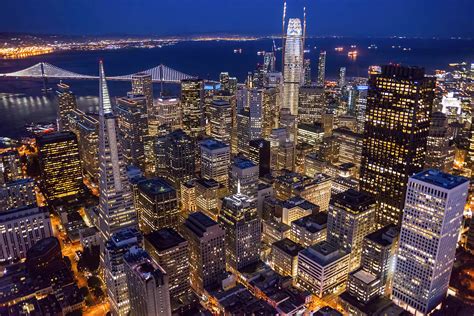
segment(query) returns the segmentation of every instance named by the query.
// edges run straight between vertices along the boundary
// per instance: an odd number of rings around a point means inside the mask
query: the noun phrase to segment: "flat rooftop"
[[[300,251],[302,251],[304,248],[298,244],[287,238],[280,240],[272,244],[272,247],[280,248],[279,249],[293,257],[296,257]]]
[[[445,173],[435,169],[429,169],[421,172],[412,176],[411,178],[417,180],[443,188],[449,190],[469,181],[467,178],[453,175]]]
[[[250,168],[257,167],[255,163],[248,159],[243,157],[235,157],[233,162],[233,166],[234,165],[241,169],[245,169]]]
[[[156,250],[164,250],[172,248],[177,246],[182,243],[187,241],[177,232],[171,228],[164,228],[159,230],[152,232],[144,236],[145,240],[149,242]]]
[[[213,138],[209,138],[200,142],[200,146],[210,150],[214,150],[218,149],[229,148],[229,145],[225,143],[220,141]]]
[[[377,279],[378,278],[374,275],[362,269],[360,269],[352,273],[352,275],[366,284],[369,284]]]
[[[327,266],[339,260],[344,257],[349,255],[349,253],[345,251],[338,247],[332,245],[325,241],[316,244],[303,250],[300,253],[314,262],[320,266],[323,267]]]
[[[139,190],[149,195],[153,196],[161,194],[171,192],[176,190],[164,179],[162,178],[154,178],[152,179],[148,179],[140,182],[138,185]]]

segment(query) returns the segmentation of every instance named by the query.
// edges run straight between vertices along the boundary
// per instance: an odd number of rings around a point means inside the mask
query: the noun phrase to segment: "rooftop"
[[[298,207],[305,210],[314,210],[318,209],[319,211],[319,207],[316,205],[298,196],[296,196],[284,201],[283,206],[284,208],[289,209],[296,207]]]
[[[257,167],[255,163],[248,159],[240,156],[236,157],[235,157],[233,161],[233,165],[234,165],[241,169],[246,169],[248,168]]]
[[[421,172],[412,176],[411,179],[413,179],[428,183],[449,190],[469,181],[468,179],[460,176],[457,176],[445,173],[435,169],[429,169]]]
[[[301,251],[300,254],[305,256],[305,257],[309,258],[320,266],[324,267],[333,263],[339,260],[344,257],[349,255],[349,253],[345,251],[338,247],[332,245],[325,241],[316,244]]]
[[[337,207],[343,207],[349,210],[353,213],[357,214],[361,213],[365,211],[369,208],[375,207],[376,202],[374,198],[362,192],[353,189],[349,189],[336,195],[331,198],[330,205]]]
[[[374,275],[362,269],[361,269],[354,271],[352,274],[354,277],[360,280],[366,284],[369,284],[377,279],[378,278]]]
[[[214,150],[218,149],[229,148],[229,145],[225,143],[218,140],[212,138],[208,138],[200,142],[200,146],[210,150]]]
[[[319,213],[306,216],[292,222],[292,227],[293,225],[305,228],[308,231],[312,233],[316,233],[326,228],[327,226],[327,220],[328,216],[326,212],[319,212]]]
[[[293,257],[296,257],[300,251],[302,251],[304,248],[298,244],[287,238],[286,238],[273,243],[272,247],[274,247],[279,248],[279,249]]]
[[[385,247],[386,246],[392,245],[398,236],[400,232],[400,230],[396,225],[392,224],[391,224],[384,227],[373,232],[365,237],[364,238],[372,241]]]
[[[153,196],[161,194],[171,192],[176,190],[164,179],[162,178],[152,178],[154,179],[149,179],[139,182],[138,186],[139,190],[149,195]]]
[[[149,242],[155,249],[160,250],[165,250],[170,248],[175,247],[182,243],[187,241],[177,232],[171,228],[164,228],[159,230],[155,231],[144,236],[145,240]]]

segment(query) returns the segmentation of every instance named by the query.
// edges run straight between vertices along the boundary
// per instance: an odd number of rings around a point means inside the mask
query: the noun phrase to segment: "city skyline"
[[[474,297],[474,56],[470,40],[355,40],[307,38],[309,24],[319,21],[314,14],[315,4],[329,19],[334,11],[341,10],[332,29],[355,29],[362,32],[369,26],[387,33],[391,28],[436,31],[437,11],[449,18],[451,5],[428,6],[416,1],[339,0],[293,1],[243,0],[233,4],[215,0],[181,1],[162,0],[158,6],[149,0],[88,2],[90,10],[83,12],[85,0],[77,0],[66,6],[56,0],[43,0],[44,10],[34,14],[45,22],[36,31],[50,27],[70,31],[63,19],[81,14],[85,23],[76,24],[78,30],[106,31],[112,15],[117,32],[127,26],[132,33],[150,22],[176,32],[191,28],[197,32],[212,24],[224,29],[234,22],[233,29],[263,32],[281,22],[281,38],[252,41],[255,37],[206,36],[194,39],[119,38],[109,39],[21,36],[10,36],[0,47],[0,268],[0,315],[130,316],[215,315],[413,316],[472,315]],[[33,1],[18,0],[27,17]],[[29,121],[14,117],[31,111],[36,115]],[[90,86],[89,107],[84,106],[84,89]],[[94,72],[86,70],[86,63],[94,63]],[[11,128],[20,132],[8,139]],[[199,68],[199,76],[187,70]],[[203,44],[210,50],[198,53]],[[161,9],[143,12],[149,6]],[[41,106],[29,107],[25,100]],[[123,5],[130,9],[122,16]],[[177,7],[180,19],[173,18]],[[193,19],[203,22],[197,28]]]

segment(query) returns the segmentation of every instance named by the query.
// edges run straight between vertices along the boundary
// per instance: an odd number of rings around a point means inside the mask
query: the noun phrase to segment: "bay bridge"
[[[41,79],[44,83],[49,79],[85,80],[98,80],[100,76],[94,76],[81,74],[63,69],[45,62],[40,62],[28,68],[9,73],[0,73],[0,78],[27,79]],[[151,75],[152,81],[155,83],[179,83],[183,80],[197,78],[195,77],[181,72],[161,64],[156,67],[132,74],[107,77],[107,80],[118,81],[130,81],[133,75],[145,73]]]

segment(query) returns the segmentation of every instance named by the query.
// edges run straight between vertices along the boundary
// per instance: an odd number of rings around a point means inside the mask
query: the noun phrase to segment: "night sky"
[[[16,32],[85,35],[93,34],[98,35],[124,34],[143,35],[177,35],[211,33],[230,33],[264,35],[280,33],[281,28],[282,0],[0,0],[0,32]],[[288,17],[302,16],[302,7],[306,4],[308,13],[308,35],[375,36],[389,36],[396,35],[430,37],[434,36],[449,37],[453,36],[474,37],[474,0],[288,0]]]

